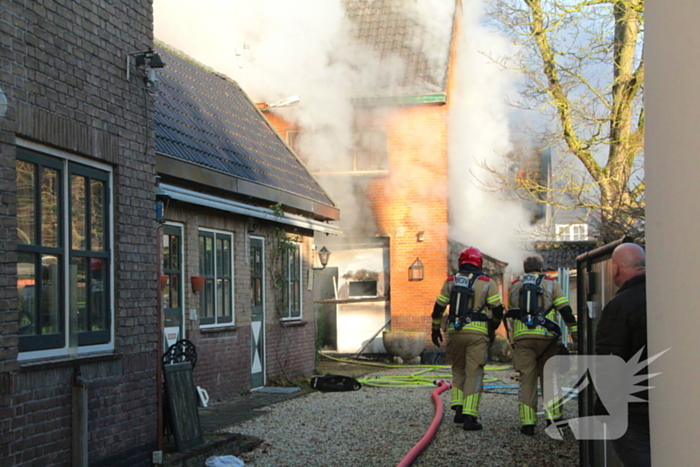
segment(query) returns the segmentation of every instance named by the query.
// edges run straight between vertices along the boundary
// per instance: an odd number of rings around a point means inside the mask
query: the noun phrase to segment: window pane
[[[224,322],[232,322],[232,284],[230,279],[222,280],[223,286],[223,307],[222,315],[224,318]]]
[[[18,296],[19,300],[18,304],[19,318],[19,335],[25,335],[36,334],[36,297],[38,286],[35,275],[36,267],[36,254],[20,252],[18,255],[17,272],[18,276],[17,280]]]
[[[71,203],[72,249],[79,250],[86,250],[86,219],[85,212],[86,208],[85,199],[85,186],[87,178],[74,174],[71,178]]]
[[[169,269],[178,270],[180,269],[180,244],[179,240],[180,240],[178,236],[170,236],[170,248],[169,252],[170,258]]]
[[[384,170],[388,169],[388,157],[387,138],[385,133],[381,131],[374,131],[372,141],[373,164],[373,168],[381,170]]]
[[[17,160],[17,217],[18,237],[19,243],[26,244],[36,244],[35,233],[35,186],[36,188],[35,173],[36,165],[22,160]]]
[[[179,295],[180,287],[180,274],[171,274],[169,280],[169,284],[166,288],[166,290],[169,290],[169,303],[171,308],[180,308],[180,293]],[[164,303],[168,303],[167,299]]]
[[[216,238],[216,270],[220,275],[224,271],[223,246],[223,240],[220,238]]]
[[[89,331],[89,321],[87,295],[86,291],[88,286],[88,267],[87,267],[89,258],[81,257],[73,257],[71,261],[75,268],[76,273],[73,279],[75,282],[74,286],[75,296],[72,300],[77,311],[77,322],[79,331]]]
[[[213,242],[213,238],[209,237],[204,237],[205,249],[205,253],[204,276],[213,276],[214,272],[214,257]]]
[[[164,234],[162,237],[163,246],[162,244],[163,252],[163,269],[166,270],[171,269],[170,265],[171,263],[170,239],[171,237],[170,235]]]
[[[199,273],[200,275],[204,275],[205,265],[205,237],[201,236],[199,236]]]
[[[59,333],[59,319],[61,312],[60,294],[63,283],[60,279],[60,266],[59,257],[52,255],[43,255],[42,260],[41,299],[40,332],[42,334]]]
[[[52,247],[58,247],[59,193],[59,182],[58,171],[50,168],[42,167],[41,180],[41,203],[42,223],[41,225],[42,245]]]
[[[90,202],[91,212],[90,222],[91,230],[91,242],[90,249],[94,251],[99,251],[104,250],[105,244],[104,236],[105,234],[104,228],[105,222],[105,182],[93,179],[91,181],[91,198]]]
[[[106,266],[106,259],[90,258],[91,272],[89,294],[89,331],[107,330],[107,306],[106,299],[107,295],[105,290],[104,273]]]
[[[216,282],[217,301],[216,306],[217,304],[217,316],[219,317],[223,316],[224,306],[225,301],[224,292],[223,282],[220,278]]]
[[[222,243],[222,249],[223,262],[221,270],[220,275],[227,278],[232,276],[231,265],[231,241],[228,239],[224,239]]]
[[[214,280],[208,279],[205,284],[205,288],[203,292],[205,298],[204,315],[205,318],[214,318]]]

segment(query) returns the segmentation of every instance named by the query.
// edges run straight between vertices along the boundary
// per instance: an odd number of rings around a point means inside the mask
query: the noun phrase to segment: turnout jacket
[[[487,321],[475,321],[463,326],[461,331],[488,334],[490,326],[494,331],[499,326],[502,318],[503,306],[497,284],[480,269],[469,264],[463,264],[458,273],[446,279],[438,296],[431,316],[433,329],[440,329],[442,322],[442,317],[445,310],[450,303],[455,276],[465,276],[470,277],[474,275],[480,276],[474,283],[474,298],[473,311],[477,312],[481,309],[491,323],[490,325]],[[448,330],[454,331],[453,323],[448,323]]]
[[[568,297],[566,296],[557,280],[549,276],[545,276],[541,283],[543,290],[541,297],[538,297],[538,302],[541,307],[543,313],[547,319],[557,322],[557,312],[562,316],[570,333],[577,333],[577,321],[573,315]],[[543,327],[539,326],[529,329],[526,324],[518,319],[513,319],[513,339],[516,340],[523,338],[543,338],[550,339],[556,336]],[[521,277],[511,283],[509,294],[508,293],[510,307],[519,307],[520,303]]]

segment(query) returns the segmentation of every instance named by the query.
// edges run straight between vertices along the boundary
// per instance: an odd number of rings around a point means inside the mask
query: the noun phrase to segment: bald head
[[[613,280],[616,286],[620,286],[626,281],[635,276],[645,273],[645,250],[640,246],[633,243],[623,243],[615,248],[612,255],[613,273]]]

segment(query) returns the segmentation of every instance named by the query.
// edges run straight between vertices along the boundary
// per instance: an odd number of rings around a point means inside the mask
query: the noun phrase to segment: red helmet
[[[477,248],[473,247],[468,247],[462,251],[459,257],[459,265],[467,263],[477,267],[480,269],[482,268],[483,260],[482,254]]]

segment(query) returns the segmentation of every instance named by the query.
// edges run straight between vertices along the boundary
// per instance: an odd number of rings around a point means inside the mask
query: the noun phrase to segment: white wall
[[[645,87],[646,119],[647,235],[648,271],[648,310],[650,355],[672,348],[651,366],[651,371],[664,373],[654,379],[655,387],[651,392],[652,461],[654,466],[683,466],[700,465],[700,444],[695,440],[700,430],[700,380],[698,360],[700,353],[700,309],[693,293],[698,287],[700,264],[700,17],[700,0],[649,0],[646,4],[647,17],[645,54],[647,75]]]

